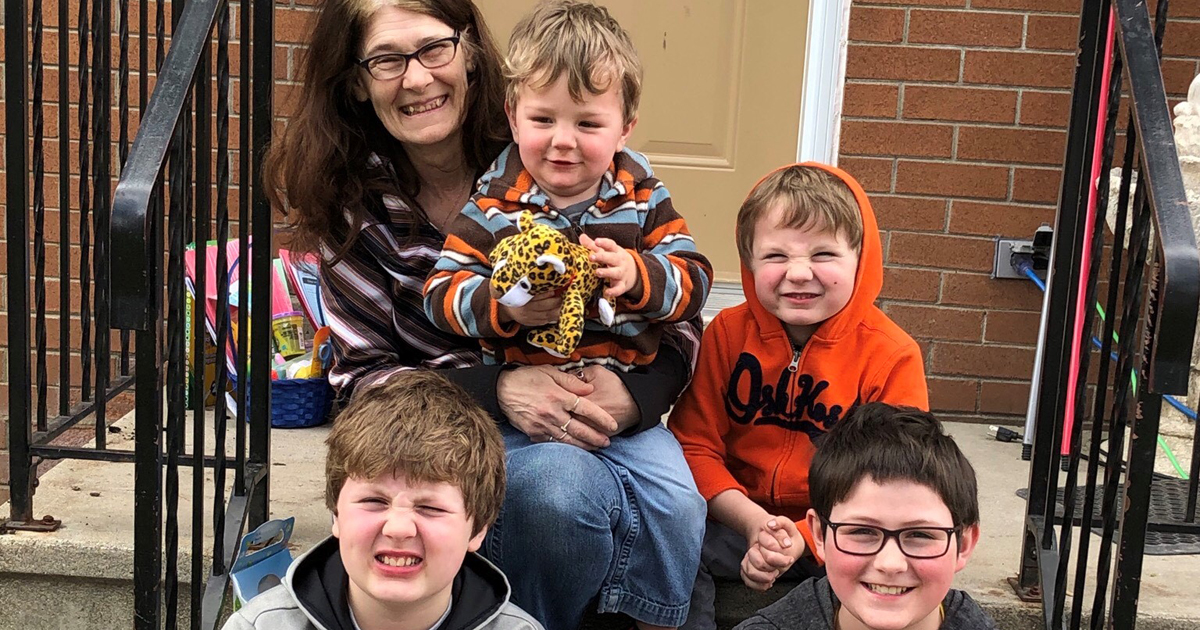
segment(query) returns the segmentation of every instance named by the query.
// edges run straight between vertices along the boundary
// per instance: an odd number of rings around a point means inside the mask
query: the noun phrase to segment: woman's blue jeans
[[[629,437],[613,437],[609,447],[593,452],[558,443],[532,443],[526,435],[506,423],[501,425],[507,452],[507,492],[500,515],[484,542],[482,552],[504,570],[513,588],[513,601],[540,621],[549,630],[576,630],[590,602],[597,601],[597,612],[619,612],[653,625],[677,627],[686,619],[703,540],[707,507],[697,490],[678,443],[663,424]]]

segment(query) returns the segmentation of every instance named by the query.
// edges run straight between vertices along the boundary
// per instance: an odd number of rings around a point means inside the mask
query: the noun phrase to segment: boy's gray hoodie
[[[734,630],[832,630],[834,626],[834,615],[841,606],[830,586],[827,578],[812,578],[802,583],[782,598],[737,626]],[[996,630],[994,622],[969,595],[962,591],[950,589],[943,601],[945,618],[939,630]]]
[[[293,561],[282,584],[259,595],[231,616],[222,630],[358,630],[351,619],[347,596],[348,578],[341,560],[337,539],[329,537]],[[545,630],[538,622],[510,601],[510,586],[504,574],[487,560],[475,553],[468,553],[453,583],[451,611],[438,630]]]

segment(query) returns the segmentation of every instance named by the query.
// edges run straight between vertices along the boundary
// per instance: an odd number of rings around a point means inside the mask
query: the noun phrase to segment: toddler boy
[[[848,630],[852,629],[955,630],[994,630],[994,622],[967,593],[950,588],[954,574],[966,565],[979,538],[979,510],[974,469],[951,438],[943,433],[941,424],[929,413],[877,403],[864,405],[828,432],[811,464],[810,480],[812,506],[805,517],[814,537],[814,553],[825,562],[827,577],[805,581],[780,600],[738,626],[736,630]]]
[[[705,331],[694,379],[677,404],[667,424],[679,440],[698,487],[709,507],[704,549],[685,629],[714,630],[714,579],[741,579],[750,589],[766,590],[783,574],[799,579],[821,571],[805,552],[814,542],[803,517],[810,507],[808,469],[819,439],[859,404],[878,401],[928,408],[927,393],[920,350],[916,343],[874,305],[882,286],[882,249],[874,215],[865,193],[852,177],[836,168],[814,163],[788,165],[767,175],[753,188],[737,215],[737,238],[746,303],[722,311]]]
[[[628,35],[603,7],[572,0],[559,0],[540,4],[518,24],[512,35],[505,71],[508,82],[505,106],[514,140],[479,181],[478,191],[449,227],[442,255],[425,286],[425,310],[433,323],[447,332],[481,339],[485,361],[494,363],[551,364],[567,367],[600,365],[624,372],[654,361],[665,324],[691,319],[700,312],[711,284],[712,266],[696,249],[683,218],[674,210],[668,190],[656,179],[645,157],[624,147],[636,124],[643,69]],[[561,298],[548,292],[519,307],[501,305],[490,292],[489,280],[493,272],[488,256],[498,241],[518,231],[518,218],[524,210],[532,212],[536,223],[554,227],[590,249],[607,297],[616,299],[616,316],[611,328],[589,320],[575,353],[562,358],[528,343],[522,329],[556,322]],[[595,305],[586,305],[592,318]]]
[[[448,630],[542,630],[542,625],[509,601],[510,589],[504,573],[475,552],[498,514],[505,488],[505,450],[494,421],[459,388],[430,371],[401,371],[378,386],[362,389],[339,416],[327,440],[326,503],[333,514],[332,535],[292,562],[283,584],[257,596],[228,620],[224,630],[350,630],[397,627]]]

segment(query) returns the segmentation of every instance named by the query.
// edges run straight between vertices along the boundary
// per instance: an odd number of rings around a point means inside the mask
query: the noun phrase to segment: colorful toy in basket
[[[550,291],[564,290],[558,324],[535,328],[528,333],[527,339],[530,344],[560,358],[571,357],[582,336],[586,308],[593,299],[598,299],[600,321],[606,326],[612,326],[615,313],[615,300],[602,297],[602,283],[596,274],[597,265],[589,259],[590,252],[586,247],[572,242],[555,228],[535,223],[531,212],[524,211],[517,220],[520,232],[502,239],[491,252],[490,259],[493,267],[491,286],[500,303],[512,307],[522,307],[535,296]]]

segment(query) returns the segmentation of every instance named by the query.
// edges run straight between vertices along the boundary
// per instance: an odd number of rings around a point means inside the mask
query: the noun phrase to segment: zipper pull
[[[794,349],[792,358],[791,362],[787,368],[789,372],[795,373],[798,369],[798,365],[801,353],[800,349]]]

